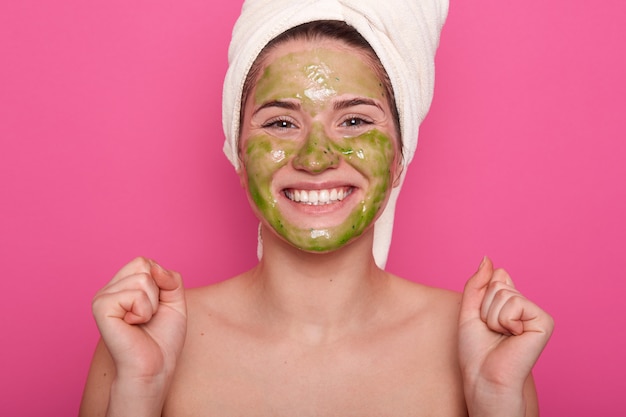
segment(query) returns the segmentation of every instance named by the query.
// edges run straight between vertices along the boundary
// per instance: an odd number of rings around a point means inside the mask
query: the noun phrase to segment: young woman
[[[185,291],[180,276],[143,257],[124,266],[94,300],[92,309],[102,336],[93,360],[81,408],[81,416],[414,416],[529,416],[538,414],[531,369],[553,330],[552,318],[517,291],[505,270],[495,270],[486,257],[461,294],[412,283],[382,270],[376,254],[378,220],[393,202],[414,145],[407,135],[412,119],[421,120],[425,112],[422,105],[416,115],[406,111],[407,96],[416,95],[418,90],[399,91],[395,69],[382,64],[383,51],[372,48],[373,38],[366,39],[354,16],[341,20],[328,11],[330,19],[294,19],[281,28],[243,70],[229,70],[224,90],[234,87],[238,103],[225,124],[233,161],[260,223],[261,256],[258,266],[220,284]],[[415,15],[430,17],[437,12],[442,24],[441,1],[405,6]],[[252,26],[244,24],[262,5],[252,2],[243,11],[233,39]],[[262,3],[264,8],[295,3],[279,1]],[[240,86],[233,82],[237,71],[244,74]],[[298,12],[314,3],[303,1]],[[363,9],[357,15],[372,19]]]

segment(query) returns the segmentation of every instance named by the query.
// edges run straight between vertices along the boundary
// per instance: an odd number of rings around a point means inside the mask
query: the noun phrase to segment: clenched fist
[[[121,269],[108,284],[97,293],[93,300],[93,313],[104,342],[112,357],[116,367],[118,378],[143,379],[171,375],[185,340],[187,316],[182,279],[178,273],[165,270],[153,261],[143,258],[136,258]]]
[[[471,415],[523,416],[529,414],[523,389],[531,377],[531,371],[540,354],[550,338],[554,325],[552,318],[542,309],[522,295],[515,287],[508,273],[502,269],[495,270],[491,261],[485,257],[476,273],[468,281],[464,289],[459,320],[459,358],[464,380],[466,399]]]

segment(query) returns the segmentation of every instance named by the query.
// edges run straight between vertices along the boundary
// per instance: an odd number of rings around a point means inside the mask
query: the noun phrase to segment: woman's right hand
[[[184,343],[186,332],[187,314],[183,283],[180,274],[165,270],[153,261],[141,257],[135,259],[123,267],[106,286],[97,293],[92,302],[93,313],[103,340],[115,364],[116,372],[116,380],[126,387],[137,387],[143,385],[166,390],[173,373]]]

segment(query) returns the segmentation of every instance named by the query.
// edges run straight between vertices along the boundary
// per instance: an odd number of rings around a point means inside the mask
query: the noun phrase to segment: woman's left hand
[[[529,378],[533,367],[551,335],[554,325],[552,317],[516,290],[508,273],[502,269],[494,269],[491,260],[485,257],[478,270],[468,281],[465,287],[461,304],[459,322],[459,359],[463,376],[466,399],[470,415],[525,416],[527,405],[524,396],[524,385]]]

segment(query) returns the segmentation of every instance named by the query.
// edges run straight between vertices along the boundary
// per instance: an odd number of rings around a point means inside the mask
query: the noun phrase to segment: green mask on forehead
[[[372,69],[361,59],[350,59],[346,57],[348,51],[343,56],[341,74],[328,64],[337,58],[337,51],[328,50],[319,48],[314,51],[314,55],[300,52],[291,53],[279,58],[269,66],[265,68],[263,73],[256,85],[256,93],[254,99],[257,105],[267,101],[288,98],[301,100],[302,106],[313,114],[326,104],[330,98],[339,94],[353,93],[357,87],[359,93],[371,98],[385,99],[385,91],[382,83],[379,79],[371,77]],[[302,55],[311,55],[308,59]]]

